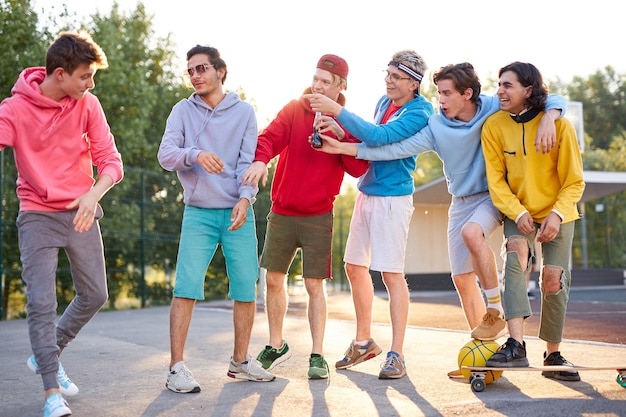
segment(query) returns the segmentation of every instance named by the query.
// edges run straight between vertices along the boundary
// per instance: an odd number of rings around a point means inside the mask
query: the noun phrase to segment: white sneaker
[[[175,370],[169,370],[166,385],[166,387],[174,392],[181,393],[197,393],[201,391],[199,384],[194,379],[190,370],[183,363],[178,367],[174,366]]]
[[[271,373],[263,368],[261,362],[253,358],[248,354],[246,357],[246,361],[239,363],[234,362],[231,356],[229,368],[227,375],[232,378],[254,381],[261,381],[265,382],[274,380],[275,376]]]
[[[57,378],[60,390],[62,395],[67,396],[74,396],[78,394],[79,390],[77,386],[71,381],[65,372],[63,366],[59,361],[59,368],[57,374]],[[33,355],[27,359],[27,365],[33,372],[37,372],[38,365]]]

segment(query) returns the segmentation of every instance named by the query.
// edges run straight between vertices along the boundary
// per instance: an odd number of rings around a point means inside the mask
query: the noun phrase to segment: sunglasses
[[[187,68],[185,72],[189,77],[191,77],[196,73],[201,74],[205,73],[208,68],[213,66],[212,64],[208,64],[204,63],[206,64],[201,64],[196,66],[192,68]]]

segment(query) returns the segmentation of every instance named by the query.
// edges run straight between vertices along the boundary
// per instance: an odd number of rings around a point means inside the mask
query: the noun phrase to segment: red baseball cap
[[[344,59],[332,54],[326,54],[321,57],[318,62],[317,68],[322,69],[346,79],[347,79],[349,69],[347,63]]]

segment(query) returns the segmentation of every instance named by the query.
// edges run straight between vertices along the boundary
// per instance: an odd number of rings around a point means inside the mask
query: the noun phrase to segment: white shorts
[[[344,256],[344,262],[368,267],[372,270],[381,272],[404,273],[405,257],[410,221],[414,208],[412,195],[400,196],[376,196],[368,195],[358,192],[356,199]]]
[[[465,197],[453,197],[451,205],[449,209],[448,232],[448,248],[450,260],[450,264],[452,276],[458,275],[470,272],[474,269],[472,263],[470,253],[463,240],[461,232],[464,225],[471,222],[479,225],[482,229],[484,235],[487,239],[503,222],[503,216],[500,212],[494,205],[488,192],[484,192]]]

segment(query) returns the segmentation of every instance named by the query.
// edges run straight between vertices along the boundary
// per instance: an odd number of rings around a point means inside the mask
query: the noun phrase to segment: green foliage
[[[576,77],[564,88],[571,101],[579,101],[583,103],[584,123],[585,132],[591,139],[591,148],[607,149],[615,136],[622,134],[626,128],[626,74],[617,74],[612,67],[608,66],[603,71],[598,71],[587,78]]]

